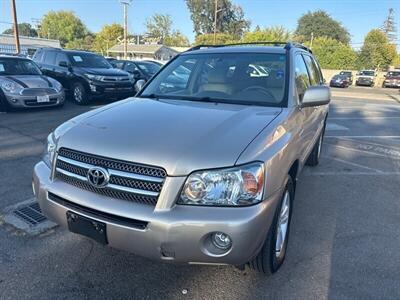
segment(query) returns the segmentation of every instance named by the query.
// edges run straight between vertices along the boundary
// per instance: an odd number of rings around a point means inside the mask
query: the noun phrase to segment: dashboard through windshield
[[[164,98],[168,99],[208,101],[227,103],[248,104],[274,106],[281,106],[284,100],[285,88],[286,54],[260,53],[211,53],[209,54],[185,54],[180,56],[163,68],[160,72],[141,93],[140,97]]]

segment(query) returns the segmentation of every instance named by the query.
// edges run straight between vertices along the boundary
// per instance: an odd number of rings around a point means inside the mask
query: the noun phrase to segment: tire
[[[72,86],[72,95],[71,95],[74,102],[79,105],[85,105],[89,103],[91,99],[86,90],[83,84],[79,82],[75,82]]]
[[[0,112],[6,112],[10,111],[10,106],[5,98],[5,97],[2,91],[0,89]]]
[[[308,158],[305,164],[308,166],[312,166],[310,167],[316,166],[319,164],[320,156],[322,148],[323,140],[325,129],[325,124],[321,133]]]
[[[282,196],[280,202],[277,207],[272,225],[271,226],[266,239],[262,248],[255,258],[248,263],[248,266],[252,269],[260,273],[267,275],[271,275],[279,270],[285,259],[289,236],[293,202],[295,189],[292,178],[289,176]],[[286,227],[281,227],[280,225],[286,218]],[[279,232],[284,233],[283,239]],[[278,239],[278,234],[282,238]],[[283,228],[286,231],[282,231]]]

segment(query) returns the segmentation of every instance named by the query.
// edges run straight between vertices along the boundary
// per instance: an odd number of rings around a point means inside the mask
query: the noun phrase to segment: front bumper
[[[127,97],[135,95],[136,93],[132,82],[120,83],[109,83],[93,81],[89,81],[88,86],[89,84],[89,91],[92,96],[96,97],[96,96],[100,97],[105,95],[110,96],[115,96],[115,98]]]
[[[374,81],[369,79],[359,79],[356,81],[356,85],[365,86],[372,86],[374,83]]]
[[[157,203],[156,207],[111,198],[83,190],[58,180],[50,181],[50,169],[41,161],[35,166],[33,178],[33,188],[43,213],[49,218],[63,227],[68,228],[66,211],[72,211],[90,218],[106,223],[107,238],[110,246],[153,259],[181,263],[204,264],[225,264],[238,265],[246,263],[256,255],[262,247],[275,214],[276,207],[281,197],[281,190],[259,204],[247,207],[202,207],[174,205],[173,200],[178,194],[185,179],[184,177],[167,177]],[[99,214],[92,214],[86,210],[82,210],[73,206],[64,205],[49,199],[49,192],[70,202],[97,212],[101,212],[146,223],[145,229],[140,228],[104,218]],[[207,241],[207,237],[214,231],[227,233],[232,238],[232,248],[224,254],[216,253]]]
[[[65,94],[63,90],[61,91],[53,94],[49,94],[49,102],[41,102],[41,103],[37,101],[37,96],[25,96],[17,94],[4,93],[6,99],[10,106],[17,108],[25,108],[42,107],[46,107],[57,106],[63,104],[65,100]]]

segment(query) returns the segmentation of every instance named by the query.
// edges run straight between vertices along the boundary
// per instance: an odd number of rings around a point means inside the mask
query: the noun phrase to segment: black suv
[[[37,63],[44,74],[58,80],[63,86],[67,92],[70,92],[74,101],[79,104],[88,104],[93,97],[106,96],[110,98],[114,98],[121,99],[135,95],[133,87],[133,76],[123,70],[115,69],[104,57],[90,52],[49,48],[41,48],[36,51],[33,60]]]

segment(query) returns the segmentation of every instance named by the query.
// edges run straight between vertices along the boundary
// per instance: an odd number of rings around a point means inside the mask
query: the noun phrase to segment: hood
[[[157,166],[164,168],[170,176],[186,175],[195,170],[233,166],[240,155],[261,130],[265,128],[283,109],[277,108],[193,102],[168,100],[162,101],[138,98],[132,98],[91,115],[78,122],[59,139],[58,146],[98,155],[143,164]]]
[[[107,76],[128,76],[130,75],[126,72],[122,70],[114,68],[97,68],[79,67],[80,68],[73,67],[84,73],[96,75]]]
[[[46,76],[42,75],[11,75],[7,76],[3,76],[7,79],[13,81],[18,84],[25,88],[48,88],[53,86],[54,84],[54,80]]]

